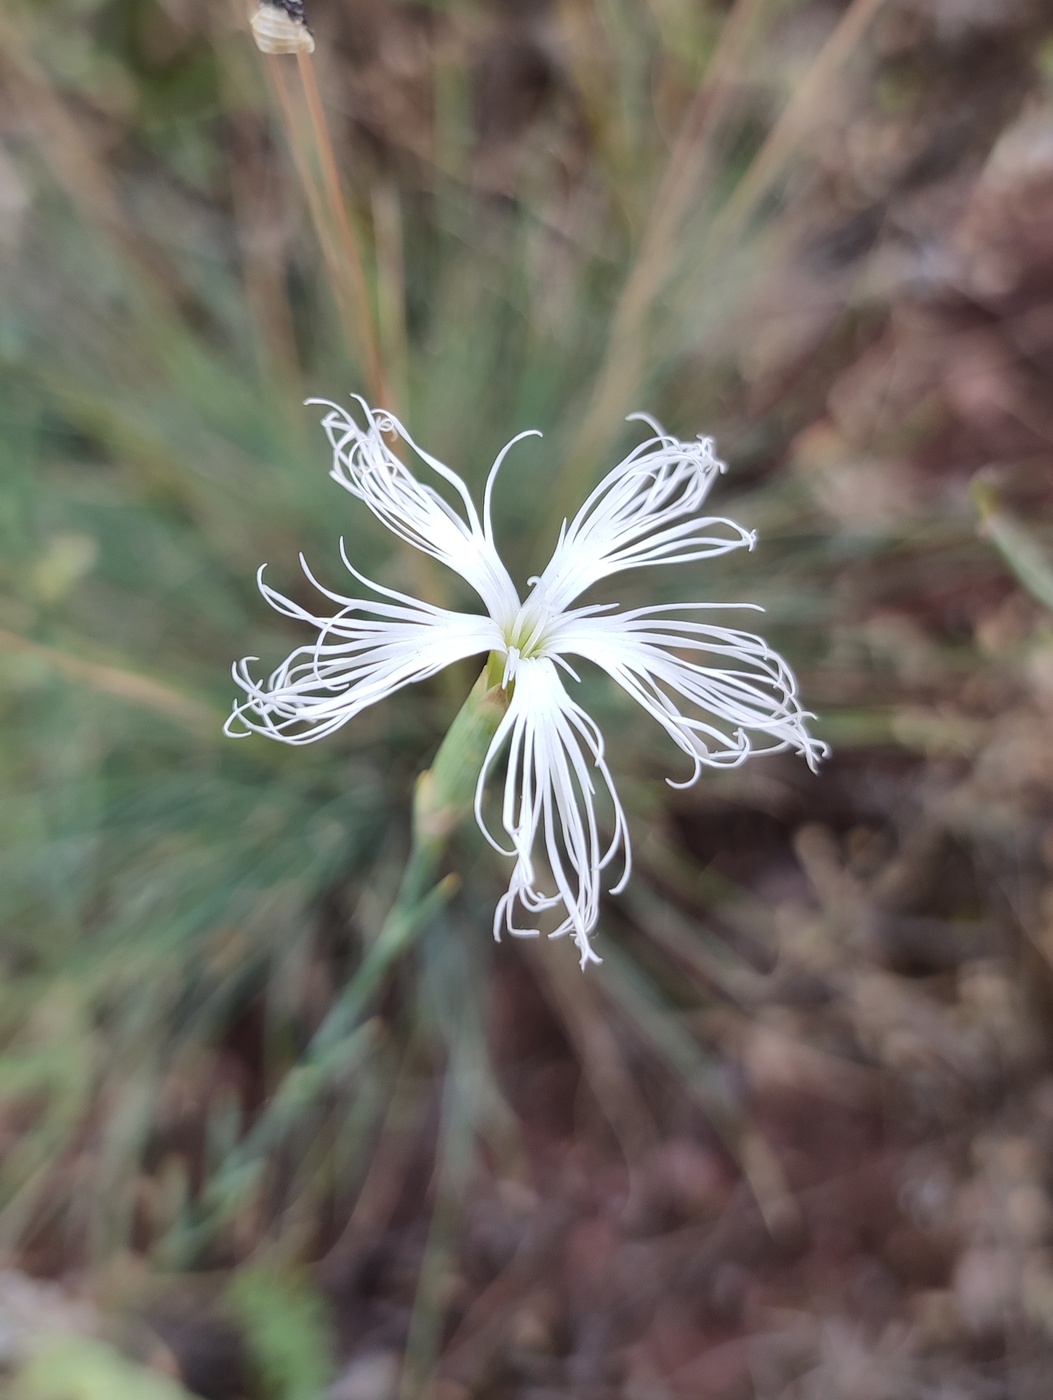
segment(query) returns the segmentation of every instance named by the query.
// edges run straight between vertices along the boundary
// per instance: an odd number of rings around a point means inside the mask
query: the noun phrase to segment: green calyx
[[[507,709],[511,691],[501,686],[505,658],[495,651],[491,656],[440,745],[433,765],[419,777],[414,806],[414,842],[423,847],[442,846],[456,827],[473,809],[477,781],[490,744]]]

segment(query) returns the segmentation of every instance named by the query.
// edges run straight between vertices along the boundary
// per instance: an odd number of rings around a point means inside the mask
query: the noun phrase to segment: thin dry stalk
[[[88,224],[98,228],[119,250],[123,261],[142,275],[141,287],[166,309],[190,305],[208,321],[212,315],[200,303],[164,250],[152,242],[141,229],[130,229],[110,177],[80,125],[56,95],[17,24],[0,13],[0,74],[5,77],[19,114],[27,121],[54,178]]]
[[[295,166],[334,291],[344,331],[353,354],[360,355],[366,367],[366,381],[373,404],[399,414],[401,406],[393,394],[377,328],[367,296],[361,261],[340,189],[338,172],[309,58],[299,54],[301,74],[312,114],[312,135],[325,186],[325,194],[315,179],[280,58],[269,58],[266,65],[274,87]],[[381,287],[379,299],[383,316],[390,300],[396,304],[387,323],[386,344],[393,346],[396,386],[404,393],[406,348],[400,222],[396,205],[394,213],[394,235],[390,227],[378,227],[378,277]],[[416,551],[407,566],[419,595],[443,604],[448,590],[439,570],[428,557]],[[335,215],[335,227],[344,229],[339,248],[332,237],[333,224],[326,214],[326,197]],[[401,457],[403,445],[393,441],[392,450]],[[394,325],[396,315],[401,319],[401,332]],[[346,274],[356,268],[351,285]]]
[[[677,239],[688,209],[711,168],[712,140],[734,90],[734,81],[763,0],[736,0],[710,67],[713,75],[692,104],[673,152],[630,276],[614,313],[609,347],[573,450],[558,502],[557,525],[566,513],[567,502],[580,496],[582,478],[587,480],[645,376],[648,320],[679,259]],[[853,0],[746,171],[705,235],[698,253],[699,260],[713,266],[743,229],[803,138],[819,123],[828,86],[859,45],[884,0]]]
[[[766,0],[737,0],[724,25],[705,81],[688,108],[659,187],[633,264],[613,315],[607,352],[570,457],[573,468],[566,475],[557,505],[557,525],[566,513],[569,502],[581,494],[580,481],[591,473],[641,383],[646,359],[647,321],[677,262],[677,239],[684,219],[702,184],[713,176],[713,137],[725,116],[736,87],[743,58]]]
[[[410,1170],[420,1149],[420,1127],[418,1121],[408,1114],[406,1106],[395,1099],[386,1118],[357,1200],[345,1227],[337,1240],[321,1261],[320,1272],[336,1280],[366,1242],[382,1235],[396,1210]]]
[[[604,991],[664,1061],[703,1112],[740,1167],[771,1233],[777,1235],[791,1228],[798,1215],[793,1194],[777,1157],[759,1132],[752,1127],[741,1106],[711,1074],[708,1063],[692,1037],[683,1031],[676,1016],[666,1009],[658,1010],[636,984],[634,975],[627,975],[627,965],[619,968],[620,956],[608,956],[604,961]]]
[[[578,0],[559,0],[558,11],[566,58],[574,86],[579,95],[590,141],[599,163],[605,172],[610,193],[625,223],[631,226],[635,217],[628,191],[624,186],[623,176],[633,163],[627,134],[624,108],[612,113],[611,94],[619,91],[616,71],[616,57],[611,48],[607,31],[595,4]]]
[[[14,651],[33,656],[68,681],[163,715],[200,734],[218,736],[223,717],[206,704],[196,700],[163,683],[124,668],[87,661],[53,647],[43,645],[4,629],[0,629],[0,651]]]
[[[359,324],[359,332],[365,356],[365,375],[374,403],[397,411],[397,406],[391,403],[383,369],[375,318],[372,312],[361,254],[344,199],[330,136],[310,54],[300,50],[296,57],[305,97],[316,154],[322,176],[322,185],[336,233],[338,246]]]
[[[277,100],[289,148],[329,277],[342,327],[350,352],[354,358],[366,360],[358,307],[349,288],[325,213],[325,203],[311,167],[281,58],[269,57],[265,65]]]
[[[381,358],[386,374],[388,391],[396,405],[406,404],[408,395],[408,342],[407,338],[404,249],[402,213],[397,188],[393,182],[384,181],[374,186],[372,193],[372,211],[376,265],[378,327]]]
[[[539,985],[566,1029],[581,1059],[587,1081],[604,1116],[615,1134],[627,1162],[632,1167],[658,1141],[658,1132],[653,1116],[626,1063],[608,1015],[598,1004],[591,986],[580,975],[576,966],[564,959],[550,955],[552,950],[526,943],[526,952]]]
[[[285,251],[267,229],[276,222],[277,212],[269,192],[266,164],[258,152],[251,118],[246,114],[239,123],[239,150],[229,164],[235,218],[244,269],[246,299],[256,332],[255,341],[262,369],[283,384],[296,386],[301,378],[294,322],[287,292]]]
[[[767,0],[737,0],[724,25],[710,65],[711,74],[692,101],[683,120],[644,233],[637,257],[619,302],[618,315],[631,321],[645,312],[671,272],[675,238],[693,200],[697,198],[701,185],[713,176],[712,139],[725,116],[738,83],[745,52]]]
[[[822,99],[827,89],[864,37],[884,0],[853,0],[828,39],[740,181],[713,221],[705,241],[706,255],[721,251],[740,234],[801,140],[818,125],[824,111]]]
[[[296,391],[300,378],[299,354],[287,283],[288,257],[287,239],[274,231],[281,225],[282,176],[268,158],[264,128],[256,112],[247,108],[239,96],[246,88],[246,56],[240,46],[219,46],[217,21],[213,30],[219,79],[231,117],[234,150],[228,153],[228,167],[237,235],[242,257],[247,305],[255,333],[255,346],[263,372]]]
[[[466,1190],[477,1152],[469,1087],[461,1082],[457,1067],[451,1060],[444,1085],[442,1115],[434,1169],[429,1195],[434,1201],[428,1233],[419,1268],[417,1285],[404,1352],[398,1400],[431,1400],[435,1396],[430,1383],[441,1346],[443,1322],[447,1308],[443,1285],[452,1273],[457,1251],[457,1239],[465,1210]]]
[[[551,1277],[558,1268],[568,1229],[574,1224],[576,1215],[573,1205],[567,1200],[546,1203],[510,1262],[476,1298],[458,1324],[444,1351],[440,1367],[441,1378],[457,1387],[455,1394],[478,1385],[483,1373],[506,1338],[511,1317],[536,1285]]]

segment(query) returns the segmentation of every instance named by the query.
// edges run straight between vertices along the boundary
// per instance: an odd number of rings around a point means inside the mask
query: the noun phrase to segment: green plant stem
[[[1030,530],[1005,509],[994,485],[979,476],[972,483],[972,493],[979,520],[979,534],[990,539],[1017,580],[1031,595],[1048,609],[1053,610],[1053,563]]]
[[[323,1095],[332,1082],[352,1074],[374,1041],[370,1026],[362,1024],[363,1013],[400,954],[416,940],[457,887],[455,875],[437,879],[450,836],[473,809],[475,790],[484,758],[508,705],[508,693],[500,684],[504,660],[492,655],[443,739],[433,764],[418,779],[413,812],[413,842],[398,894],[379,933],[350,984],[331,1009],[296,1066],[289,1071],[249,1135],[227,1162],[222,1178],[213,1183],[207,1217],[188,1233],[185,1241],[191,1250],[207,1237],[212,1221],[229,1213],[256,1183],[261,1164],[300,1112]]]
[[[465,1201],[465,1192],[474,1159],[474,1136],[470,1077],[465,1076],[455,1053],[448,1068],[443,1097],[442,1117],[433,1182],[435,1202],[424,1250],[406,1347],[398,1400],[419,1400],[432,1393],[429,1383],[439,1353],[444,1314],[443,1285],[452,1268]]]
[[[396,958],[456,888],[456,876],[436,881],[450,836],[472,810],[478,776],[488,748],[508,705],[508,694],[499,684],[501,662],[491,658],[448,730],[431,768],[422,773],[417,782],[413,813],[413,842],[397,898],[351,985],[329,1015],[312,1042],[311,1054],[324,1054],[335,1041],[344,1038]]]

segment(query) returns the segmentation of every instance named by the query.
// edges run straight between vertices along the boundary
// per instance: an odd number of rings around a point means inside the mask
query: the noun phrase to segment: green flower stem
[[[397,898],[350,986],[316,1034],[310,1049],[312,1058],[321,1055],[336,1041],[347,1035],[396,958],[457,888],[456,876],[436,880],[450,836],[473,809],[476,784],[487,750],[507,708],[509,692],[500,685],[505,660],[493,654],[443,739],[431,768],[418,778],[413,811],[413,842]]]
[[[220,1176],[211,1183],[202,1218],[186,1228],[181,1244],[188,1257],[205,1242],[218,1220],[228,1217],[256,1184],[265,1159],[300,1112],[325,1093],[333,1081],[351,1075],[373,1045],[373,1028],[361,1024],[363,1013],[398,956],[428,924],[457,887],[456,875],[437,878],[449,839],[461,822],[472,813],[478,776],[490,743],[508,706],[509,691],[501,687],[504,658],[492,655],[440,745],[433,765],[418,778],[413,813],[413,843],[397,897],[377,937],[348,987],[332,1008],[296,1067],[290,1072],[247,1138],[228,1159]]]
[[[431,768],[422,773],[418,780],[414,808],[414,846],[398,903],[402,903],[416,862],[421,863],[421,873],[427,881],[433,875],[449,837],[462,820],[472,813],[478,776],[490,744],[507,708],[508,692],[500,687],[503,658],[491,657],[443,740]]]

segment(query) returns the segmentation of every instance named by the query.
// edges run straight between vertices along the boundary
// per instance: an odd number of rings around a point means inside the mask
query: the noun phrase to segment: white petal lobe
[[[317,641],[297,648],[266,680],[254,680],[247,658],[236,664],[232,674],[247,698],[237,701],[224,729],[234,737],[254,730],[293,745],[312,742],[333,732],[363,710],[409,684],[426,679],[456,661],[492,649],[499,641],[499,632],[490,618],[444,610],[372,584],[394,603],[343,596],[315,586],[341,607],[332,617],[318,617],[266,585],[260,577],[260,591],[278,612],[318,629]]]
[[[399,538],[437,559],[463,577],[478,593],[492,618],[505,623],[519,608],[518,593],[497,553],[488,524],[484,526],[465,483],[454,471],[419,448],[399,421],[389,413],[375,412],[359,397],[366,427],[362,427],[346,409],[324,400],[308,400],[329,409],[321,422],[333,450],[331,477],[360,500]],[[457,511],[436,489],[420,481],[386,443],[384,434],[400,438],[434,472],[454,490],[462,509]]]
[[[629,875],[629,846],[624,814],[604,758],[602,737],[595,723],[568,695],[551,659],[520,659],[510,706],[493,741],[477,785],[476,816],[491,845],[516,860],[508,890],[495,910],[494,933],[499,938],[502,927],[516,936],[537,934],[536,916],[555,909],[558,922],[550,937],[570,935],[577,945],[582,966],[597,959],[589,939],[598,919],[602,872],[621,851],[626,864],[616,889],[620,889]],[[489,832],[482,810],[484,784],[506,744],[508,751],[501,805],[501,825],[507,845]],[[614,832],[608,842],[601,836],[596,808],[596,777],[605,794]],[[536,847],[543,842],[548,872],[537,869]],[[516,922],[519,909],[532,921],[525,927]]]
[[[714,481],[725,465],[715,457],[711,438],[682,442],[664,433],[653,420],[636,414],[655,429],[655,436],[637,447],[601,481],[569,524],[565,524],[550,562],[536,584],[534,596],[553,612],[561,612],[590,585],[621,571],[660,564],[682,563],[716,556],[738,548],[753,548],[754,535],[728,519],[696,516]]]
[[[737,629],[661,614],[667,611],[704,611],[704,604],[684,604],[670,609],[646,608],[611,614],[584,609],[564,615],[553,628],[553,650],[586,658],[601,667],[664,728],[691,760],[694,769],[684,787],[697,779],[702,767],[736,767],[753,753],[792,749],[806,758],[813,771],[827,747],[808,733],[806,721],[811,717],[800,705],[795,678],[783,659],[760,636]]]

